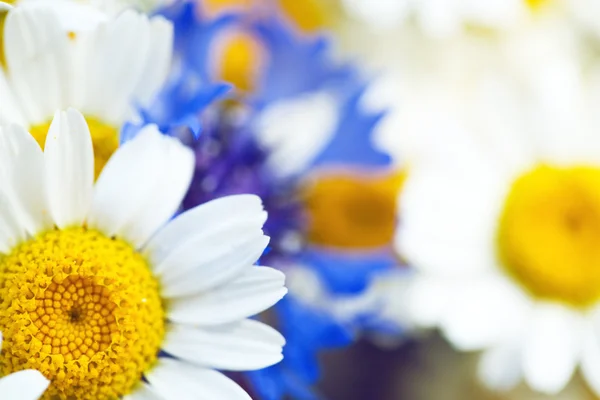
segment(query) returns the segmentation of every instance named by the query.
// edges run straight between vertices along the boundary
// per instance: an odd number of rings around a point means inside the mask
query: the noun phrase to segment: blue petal
[[[369,253],[339,252],[322,249],[313,248],[305,252],[303,256],[306,265],[310,266],[321,277],[322,281],[328,290],[333,293],[350,295],[359,293],[366,289],[374,277],[380,273],[389,270],[397,264],[390,252],[382,250],[381,252]]]
[[[328,87],[341,87],[346,88],[356,80],[356,72],[352,66],[335,64],[331,56],[329,40],[322,36],[310,37],[300,34],[282,20],[271,18],[256,23],[253,27],[254,32],[261,40],[266,47],[268,55],[267,64],[262,74],[262,78],[255,95],[257,103],[262,105],[308,92],[318,90],[322,90]]]
[[[342,108],[338,125],[332,139],[311,164],[313,168],[331,165],[366,167],[385,167],[391,165],[391,156],[373,147],[372,135],[376,126],[386,113],[367,113],[361,107],[361,99],[366,88],[362,88],[349,98]]]
[[[293,296],[287,296],[278,303],[275,307],[280,329],[287,342],[284,348],[284,358],[281,363],[263,370],[250,373],[249,376],[256,390],[264,400],[279,400],[288,395],[295,399],[304,400],[315,400],[319,398],[311,388],[321,375],[317,356],[320,351],[347,346],[353,341],[353,334],[349,327],[341,324],[333,319],[328,313],[297,301]]]
[[[184,63],[187,68],[192,68],[202,80],[210,80],[211,57],[212,45],[214,40],[222,31],[231,27],[240,20],[240,15],[231,13],[222,15],[215,19],[207,18],[202,18],[197,2],[180,1],[159,11],[160,14],[172,22],[174,26],[175,41],[174,46],[175,53],[178,57],[180,62]]]

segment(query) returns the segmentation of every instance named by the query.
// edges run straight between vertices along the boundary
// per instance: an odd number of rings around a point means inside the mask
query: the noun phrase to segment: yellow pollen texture
[[[119,146],[119,129],[103,122],[100,119],[90,116],[85,117],[89,127],[92,139],[95,161],[95,177],[97,178],[105,165],[109,159]],[[43,150],[46,138],[51,121],[29,127],[29,131]]]
[[[330,174],[322,176],[311,182],[303,188],[302,197],[307,209],[309,222],[308,233],[309,240],[314,244],[331,247],[360,250],[366,250],[389,245],[393,237],[396,224],[396,211],[397,197],[405,175],[401,173],[395,173],[390,175],[374,177],[358,177],[353,174]]]
[[[560,302],[574,307],[583,308],[593,305],[600,299],[600,169],[586,166],[563,168],[541,165],[521,176],[514,182],[506,199],[499,223],[498,234],[498,255],[507,273],[535,298]]]
[[[157,283],[143,258],[129,245],[121,240],[109,238],[96,231],[83,228],[73,228],[64,230],[52,230],[22,244],[0,260],[0,330],[4,336],[0,361],[0,376],[28,368],[37,369],[52,381],[42,398],[47,400],[64,399],[116,399],[130,392],[140,380],[143,372],[149,369],[155,361],[164,335],[164,315]]]

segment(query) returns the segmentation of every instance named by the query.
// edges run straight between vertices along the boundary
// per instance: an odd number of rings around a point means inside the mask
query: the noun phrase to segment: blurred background
[[[463,331],[446,321],[455,311],[444,311],[437,322],[422,323],[432,308],[414,308],[415,292],[452,304],[455,296],[443,290],[427,291],[414,283],[437,264],[452,271],[472,262],[459,251],[478,254],[490,244],[481,240],[488,232],[465,230],[495,212],[497,198],[480,196],[494,180],[507,182],[487,169],[489,159],[514,162],[522,172],[536,165],[598,165],[600,79],[600,0],[202,0],[199,4],[203,18],[216,19],[237,12],[242,18],[219,36],[210,50],[212,78],[232,83],[239,102],[260,109],[257,128],[260,145],[278,153],[267,161],[301,188],[287,193],[301,210],[302,223],[278,245],[282,254],[271,254],[273,262],[287,270],[291,301],[310,306],[310,313],[279,312],[266,317],[289,332],[285,368],[296,371],[312,392],[265,390],[268,379],[287,382],[284,374],[251,380],[256,398],[321,398],[334,400],[595,399],[593,378],[574,367],[564,377],[526,365],[522,374],[519,362],[497,364],[491,374],[502,384],[488,384],[481,372],[481,352],[490,346],[465,344],[479,322],[501,331],[479,314],[495,314],[471,299],[463,308],[481,307],[462,318],[469,318]],[[536,236],[529,242],[516,233],[518,245],[542,253],[562,240],[570,251],[590,251],[580,276],[589,281],[597,269],[596,252],[573,243],[590,238],[592,248],[600,246],[597,225],[598,200],[595,194],[591,203],[579,199],[551,208],[546,200],[536,205],[562,215],[566,208],[594,208],[578,223],[594,225],[588,238],[557,232],[558,237]],[[533,280],[561,284],[580,263],[536,268]],[[565,303],[577,315],[589,315],[593,307],[578,307],[551,294],[542,294],[508,273],[535,302]],[[556,365],[564,361],[543,352],[536,362]],[[304,255],[290,258],[290,243],[302,247]],[[548,345],[568,343],[572,337],[555,332],[558,339]],[[527,264],[528,250],[519,250],[517,265]],[[473,288],[480,284],[474,279],[452,277]],[[549,215],[543,214],[528,223],[536,226]],[[568,289],[578,293],[589,289],[578,284]],[[472,179],[471,172],[481,169],[485,175]],[[511,169],[508,189],[518,174]],[[528,236],[526,225],[513,228]],[[565,196],[542,192],[543,198]],[[508,325],[500,312],[498,324]],[[577,193],[578,185],[564,190]],[[506,385],[507,376],[518,375]]]

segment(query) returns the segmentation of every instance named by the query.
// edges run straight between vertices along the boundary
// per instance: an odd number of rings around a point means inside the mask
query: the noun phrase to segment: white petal
[[[562,390],[569,381],[580,358],[583,324],[580,316],[573,311],[558,305],[546,304],[540,304],[533,318],[532,324],[528,339],[525,344],[523,359],[523,367],[525,379],[534,390],[549,394],[555,394]]]
[[[196,237],[202,237],[209,236],[211,231],[218,231],[225,227],[233,225],[240,221],[248,222],[255,221],[262,226],[266,219],[266,214],[263,210],[261,199],[254,195],[233,195],[213,200],[185,212],[178,216],[157,233],[145,246],[144,253],[153,265],[157,266],[163,262],[167,256]]]
[[[24,370],[22,371],[16,372],[0,379],[0,391],[3,399],[18,400],[38,400],[50,383],[39,371],[33,370]]]
[[[145,15],[127,9],[114,20],[102,25],[91,34],[82,38],[83,69],[87,78],[84,82],[86,86],[82,103],[86,105],[85,112],[96,116],[118,127],[134,114],[134,107],[144,106],[164,83],[171,62],[172,28],[162,17],[149,18]]]
[[[600,397],[600,331],[598,330],[599,326],[592,326],[591,322],[584,333],[582,354],[581,369],[583,375],[590,388]],[[600,320],[596,317],[596,323],[600,322]]]
[[[504,195],[502,181],[492,169],[474,162],[463,168],[433,165],[412,170],[408,177],[400,197],[400,214],[402,218],[396,240],[398,252],[408,259],[410,264],[422,271],[435,273],[441,276],[454,276],[463,272],[470,273],[486,272],[497,268],[497,260],[495,249],[495,238],[497,218]]]
[[[174,324],[169,327],[162,349],[168,353],[179,358],[197,365],[222,370],[229,370],[240,371],[261,369],[277,363],[283,358],[282,347],[285,343],[285,339],[274,329],[260,322],[252,320],[244,320],[233,324],[212,327],[198,328]]]
[[[42,150],[30,134],[20,127],[13,125],[0,129],[0,182],[5,193],[15,210],[17,218],[29,233],[33,235],[52,226],[52,222],[49,216],[47,203],[45,195],[44,168],[44,156]]]
[[[17,101],[17,99],[12,92],[4,70],[0,68],[0,104],[3,104],[0,108],[0,123],[1,125],[12,123],[23,126],[27,125],[26,121],[23,116],[20,109],[20,105]]]
[[[160,278],[164,297],[181,296],[199,293],[228,281],[239,275],[242,269],[255,263],[264,250],[268,242],[268,238],[262,234],[261,228],[266,218],[266,212],[262,211],[261,199],[251,196],[234,196],[228,198],[218,199],[190,210],[179,216],[156,235],[150,242],[144,252],[150,261],[155,274]],[[174,245],[173,249],[166,249],[170,245]]]
[[[222,235],[217,234],[198,243],[192,243],[180,253],[175,253],[172,258],[166,259],[165,264],[172,260],[171,267],[161,276],[162,295],[167,298],[188,296],[204,292],[234,279],[241,274],[243,270],[255,264],[269,242],[269,238],[261,234],[261,231],[240,232],[237,237],[226,232]]]
[[[0,253],[8,254],[16,245],[25,240],[27,236],[25,229],[20,222],[16,215],[15,209],[12,205],[9,200],[4,194],[0,192]]]
[[[149,26],[147,18],[131,10],[128,10],[109,23],[101,25],[88,36],[82,37],[82,43],[84,47],[86,64],[82,67],[87,71],[85,97],[84,102],[86,106],[85,112],[94,115],[103,120],[116,126],[120,126],[129,116],[134,105],[133,93],[138,79],[144,68],[144,62],[150,47],[149,38]]]
[[[63,228],[70,225],[83,223],[89,211],[93,192],[94,174],[94,157],[91,136],[88,126],[82,114],[78,110],[70,109],[65,112],[57,112],[53,120],[46,138],[45,153],[46,190],[50,212],[57,226]]]
[[[480,379],[489,387],[493,389],[502,391],[511,389],[518,384],[522,376],[522,350],[514,343],[508,343],[492,348],[484,352],[481,356],[478,368],[478,374]]]
[[[160,396],[152,387],[142,382],[135,390],[134,392],[130,394],[123,397],[123,400],[165,400],[164,397]]]
[[[169,303],[168,319],[178,323],[199,325],[203,326],[212,325],[219,325],[237,321],[256,314],[270,307],[281,299],[288,292],[284,285],[285,277],[283,273],[274,269],[266,267],[252,267],[244,275],[233,281],[206,293],[192,297],[172,299]]]
[[[119,235],[130,241],[133,245],[140,247],[174,214],[180,204],[192,178],[194,159],[194,154],[177,140],[160,134],[155,126],[148,126],[135,138],[118,149],[106,165],[97,181],[89,219],[89,225],[98,229],[110,236]]]
[[[447,338],[459,349],[465,351],[482,349],[507,340],[520,333],[527,320],[530,303],[523,293],[510,282],[501,276],[492,274],[489,276],[469,279],[465,278],[457,284],[451,298],[446,300],[450,305],[442,317],[442,327]]]
[[[439,324],[449,305],[444,300],[451,297],[454,293],[452,285],[450,285],[443,279],[431,278],[422,273],[421,276],[414,276],[409,284],[407,288],[406,301],[407,312],[410,322],[420,327],[427,328],[435,327]]]
[[[155,367],[148,372],[145,376],[154,390],[167,400],[251,400],[250,396],[240,387],[233,381],[217,371],[195,367],[195,366],[172,359],[160,358]]]
[[[339,120],[339,112],[336,99],[329,93],[325,91],[305,94],[297,96],[290,100],[280,100],[269,105],[266,109],[262,111],[257,119],[255,129],[258,141],[264,146],[270,150],[268,162],[272,168],[271,170],[279,176],[283,177],[299,173],[308,166],[331,139]]]
[[[172,58],[173,36],[173,25],[160,15],[150,19],[150,47],[144,64],[145,70],[139,75],[137,87],[134,91],[134,95],[139,105],[144,106],[150,102],[164,83],[170,71]]]
[[[28,121],[35,123],[42,123],[48,121],[56,110],[69,107],[70,66],[68,54],[69,38],[60,25],[59,18],[52,10],[18,7],[6,16],[4,41],[5,45],[5,57],[14,94],[20,101],[22,110]]]

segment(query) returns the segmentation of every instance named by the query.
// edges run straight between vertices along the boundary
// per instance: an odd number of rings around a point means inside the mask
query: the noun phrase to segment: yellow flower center
[[[314,32],[326,28],[329,23],[330,15],[334,13],[333,6],[333,2],[329,2],[320,0],[306,0],[302,1],[292,0],[279,0],[280,7],[285,15],[299,28],[305,32]]]
[[[589,306],[600,300],[600,169],[586,166],[563,168],[542,165],[526,173],[515,181],[506,200],[498,228],[498,251],[505,270],[531,294],[537,298],[565,303],[572,306],[581,307]]]
[[[157,284],[143,257],[128,244],[119,239],[109,238],[96,231],[83,228],[72,228],[64,230],[51,230],[18,246],[8,255],[0,259],[0,330],[5,337],[0,355],[0,376],[28,368],[38,370],[52,381],[42,399],[116,399],[130,392],[140,380],[143,372],[149,369],[155,361],[164,333],[164,315]]]
[[[218,78],[233,84],[239,89],[243,91],[250,91],[255,87],[260,71],[260,66],[263,50],[256,39],[249,34],[237,33],[229,36],[225,39],[218,64]]]
[[[6,18],[6,17],[8,13],[7,11],[0,11],[0,67],[4,67],[6,65],[5,63],[4,42],[4,26]]]
[[[534,12],[540,10],[544,7],[549,3],[552,1],[550,0],[524,0],[525,3],[528,8]]]
[[[95,177],[97,178],[107,162],[119,145],[119,129],[105,123],[94,117],[86,116],[86,120],[88,124],[92,138],[95,161]],[[46,138],[51,121],[29,127],[29,131],[43,150]]]
[[[394,234],[396,223],[396,211],[397,197],[404,178],[403,174],[397,173],[389,176],[379,177],[359,177],[352,175],[329,175],[321,177],[305,186],[302,195],[306,205],[309,219],[308,236],[310,241],[318,245],[360,250],[385,246],[391,242]]]
[[[335,13],[337,9],[335,2],[319,0],[277,0],[278,5],[283,14],[296,26],[301,30],[307,32],[312,32],[324,28],[329,24],[331,15]],[[262,1],[258,0],[204,0],[203,7],[209,15],[214,15],[227,10],[235,10],[252,13],[254,5],[260,14],[260,8]]]

